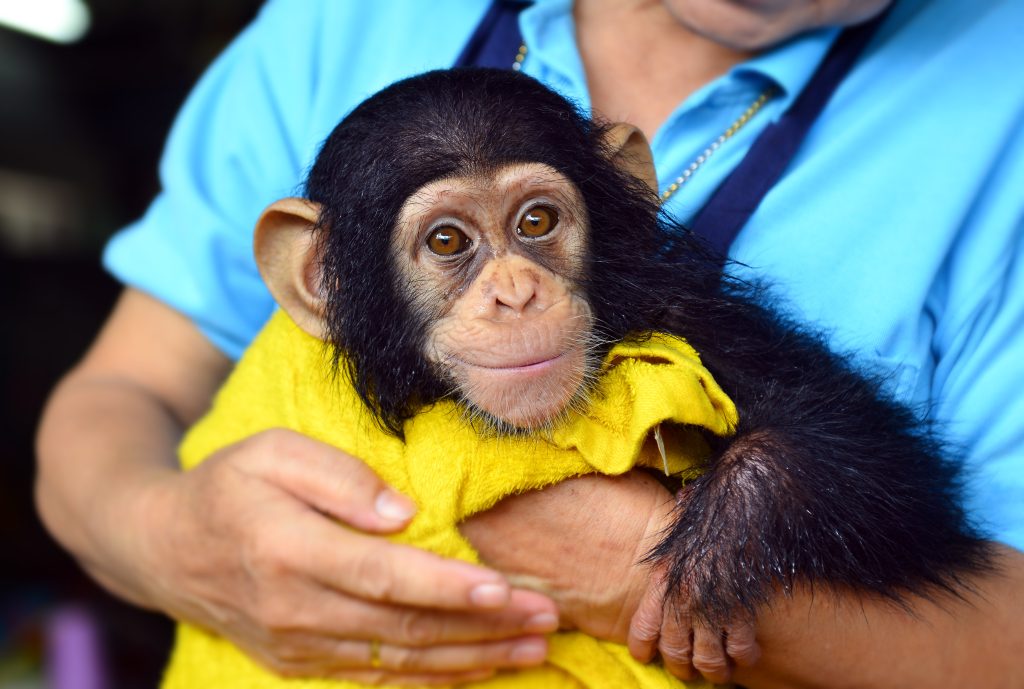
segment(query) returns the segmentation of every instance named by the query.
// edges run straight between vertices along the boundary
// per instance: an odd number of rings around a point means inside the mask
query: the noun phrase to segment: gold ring
[[[378,669],[382,666],[380,654],[381,647],[378,640],[375,639],[370,641],[370,667],[374,669]]]

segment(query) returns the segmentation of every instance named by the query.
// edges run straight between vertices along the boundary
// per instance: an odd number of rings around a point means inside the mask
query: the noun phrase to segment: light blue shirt
[[[1020,49],[1024,4],[1018,0],[899,0],[893,12],[810,133],[795,160],[733,244],[732,255],[754,275],[771,278],[796,315],[825,329],[838,349],[855,352],[865,366],[889,373],[895,393],[941,422],[968,451],[971,511],[997,537],[1024,550],[1024,53]],[[121,281],[152,294],[192,318],[215,345],[236,358],[274,308],[251,259],[251,230],[261,210],[276,198],[296,194],[320,143],[346,112],[371,93],[408,74],[451,65],[487,7],[481,0],[346,2],[338,0],[272,0],[202,78],[174,125],[161,166],[162,191],[143,218],[117,235],[106,249],[105,264]],[[781,114],[805,83],[838,32],[823,30],[800,37],[737,67],[688,97],[665,122],[651,143],[663,188],[679,175],[771,84],[782,93],[710,157],[666,206],[686,222],[743,155],[763,126]],[[545,0],[523,13],[520,25],[529,50],[524,69],[589,109],[569,0]]]

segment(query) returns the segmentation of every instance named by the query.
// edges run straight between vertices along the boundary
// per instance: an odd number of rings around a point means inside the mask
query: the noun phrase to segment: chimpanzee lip
[[[541,370],[547,366],[552,364],[566,356],[569,352],[562,352],[552,356],[546,356],[538,358],[533,358],[520,362],[503,362],[499,365],[479,363],[470,361],[457,357],[452,357],[457,361],[468,366],[475,368],[484,369],[489,371],[514,373],[519,372],[529,372]]]

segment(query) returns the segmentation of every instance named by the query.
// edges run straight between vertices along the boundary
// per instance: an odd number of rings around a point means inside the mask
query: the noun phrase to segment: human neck
[[[737,64],[749,58],[752,54],[723,46],[693,32],[678,22],[659,0],[577,0],[573,12],[577,33],[577,40],[586,75],[594,113],[612,121],[627,121],[639,127],[650,139],[672,111],[691,93]]]

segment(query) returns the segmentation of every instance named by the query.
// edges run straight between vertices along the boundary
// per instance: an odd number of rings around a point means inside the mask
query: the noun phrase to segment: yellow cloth
[[[182,465],[189,469],[219,449],[267,428],[288,427],[333,445],[366,461],[384,480],[416,501],[420,509],[408,529],[393,539],[455,558],[477,562],[477,555],[455,527],[466,518],[493,505],[503,497],[587,473],[621,474],[633,467],[650,430],[663,421],[689,428],[668,447],[670,471],[679,472],[692,465],[695,453],[706,446],[692,427],[700,427],[720,436],[733,433],[737,419],[735,407],[700,363],[696,352],[682,340],[665,335],[616,346],[608,356],[587,414],[574,416],[544,437],[483,437],[464,422],[453,402],[438,403],[405,424],[406,443],[380,431],[352,389],[328,376],[323,344],[298,329],[282,312],[277,313],[255,340],[218,396],[210,413],[189,432],[180,449]],[[658,666],[637,664],[622,646],[575,633],[552,634],[549,663],[540,668],[501,675],[473,687],[602,688],[685,687]],[[182,625],[163,685],[164,689],[339,689],[358,685],[337,681],[281,679],[262,669],[229,643],[194,627]]]

